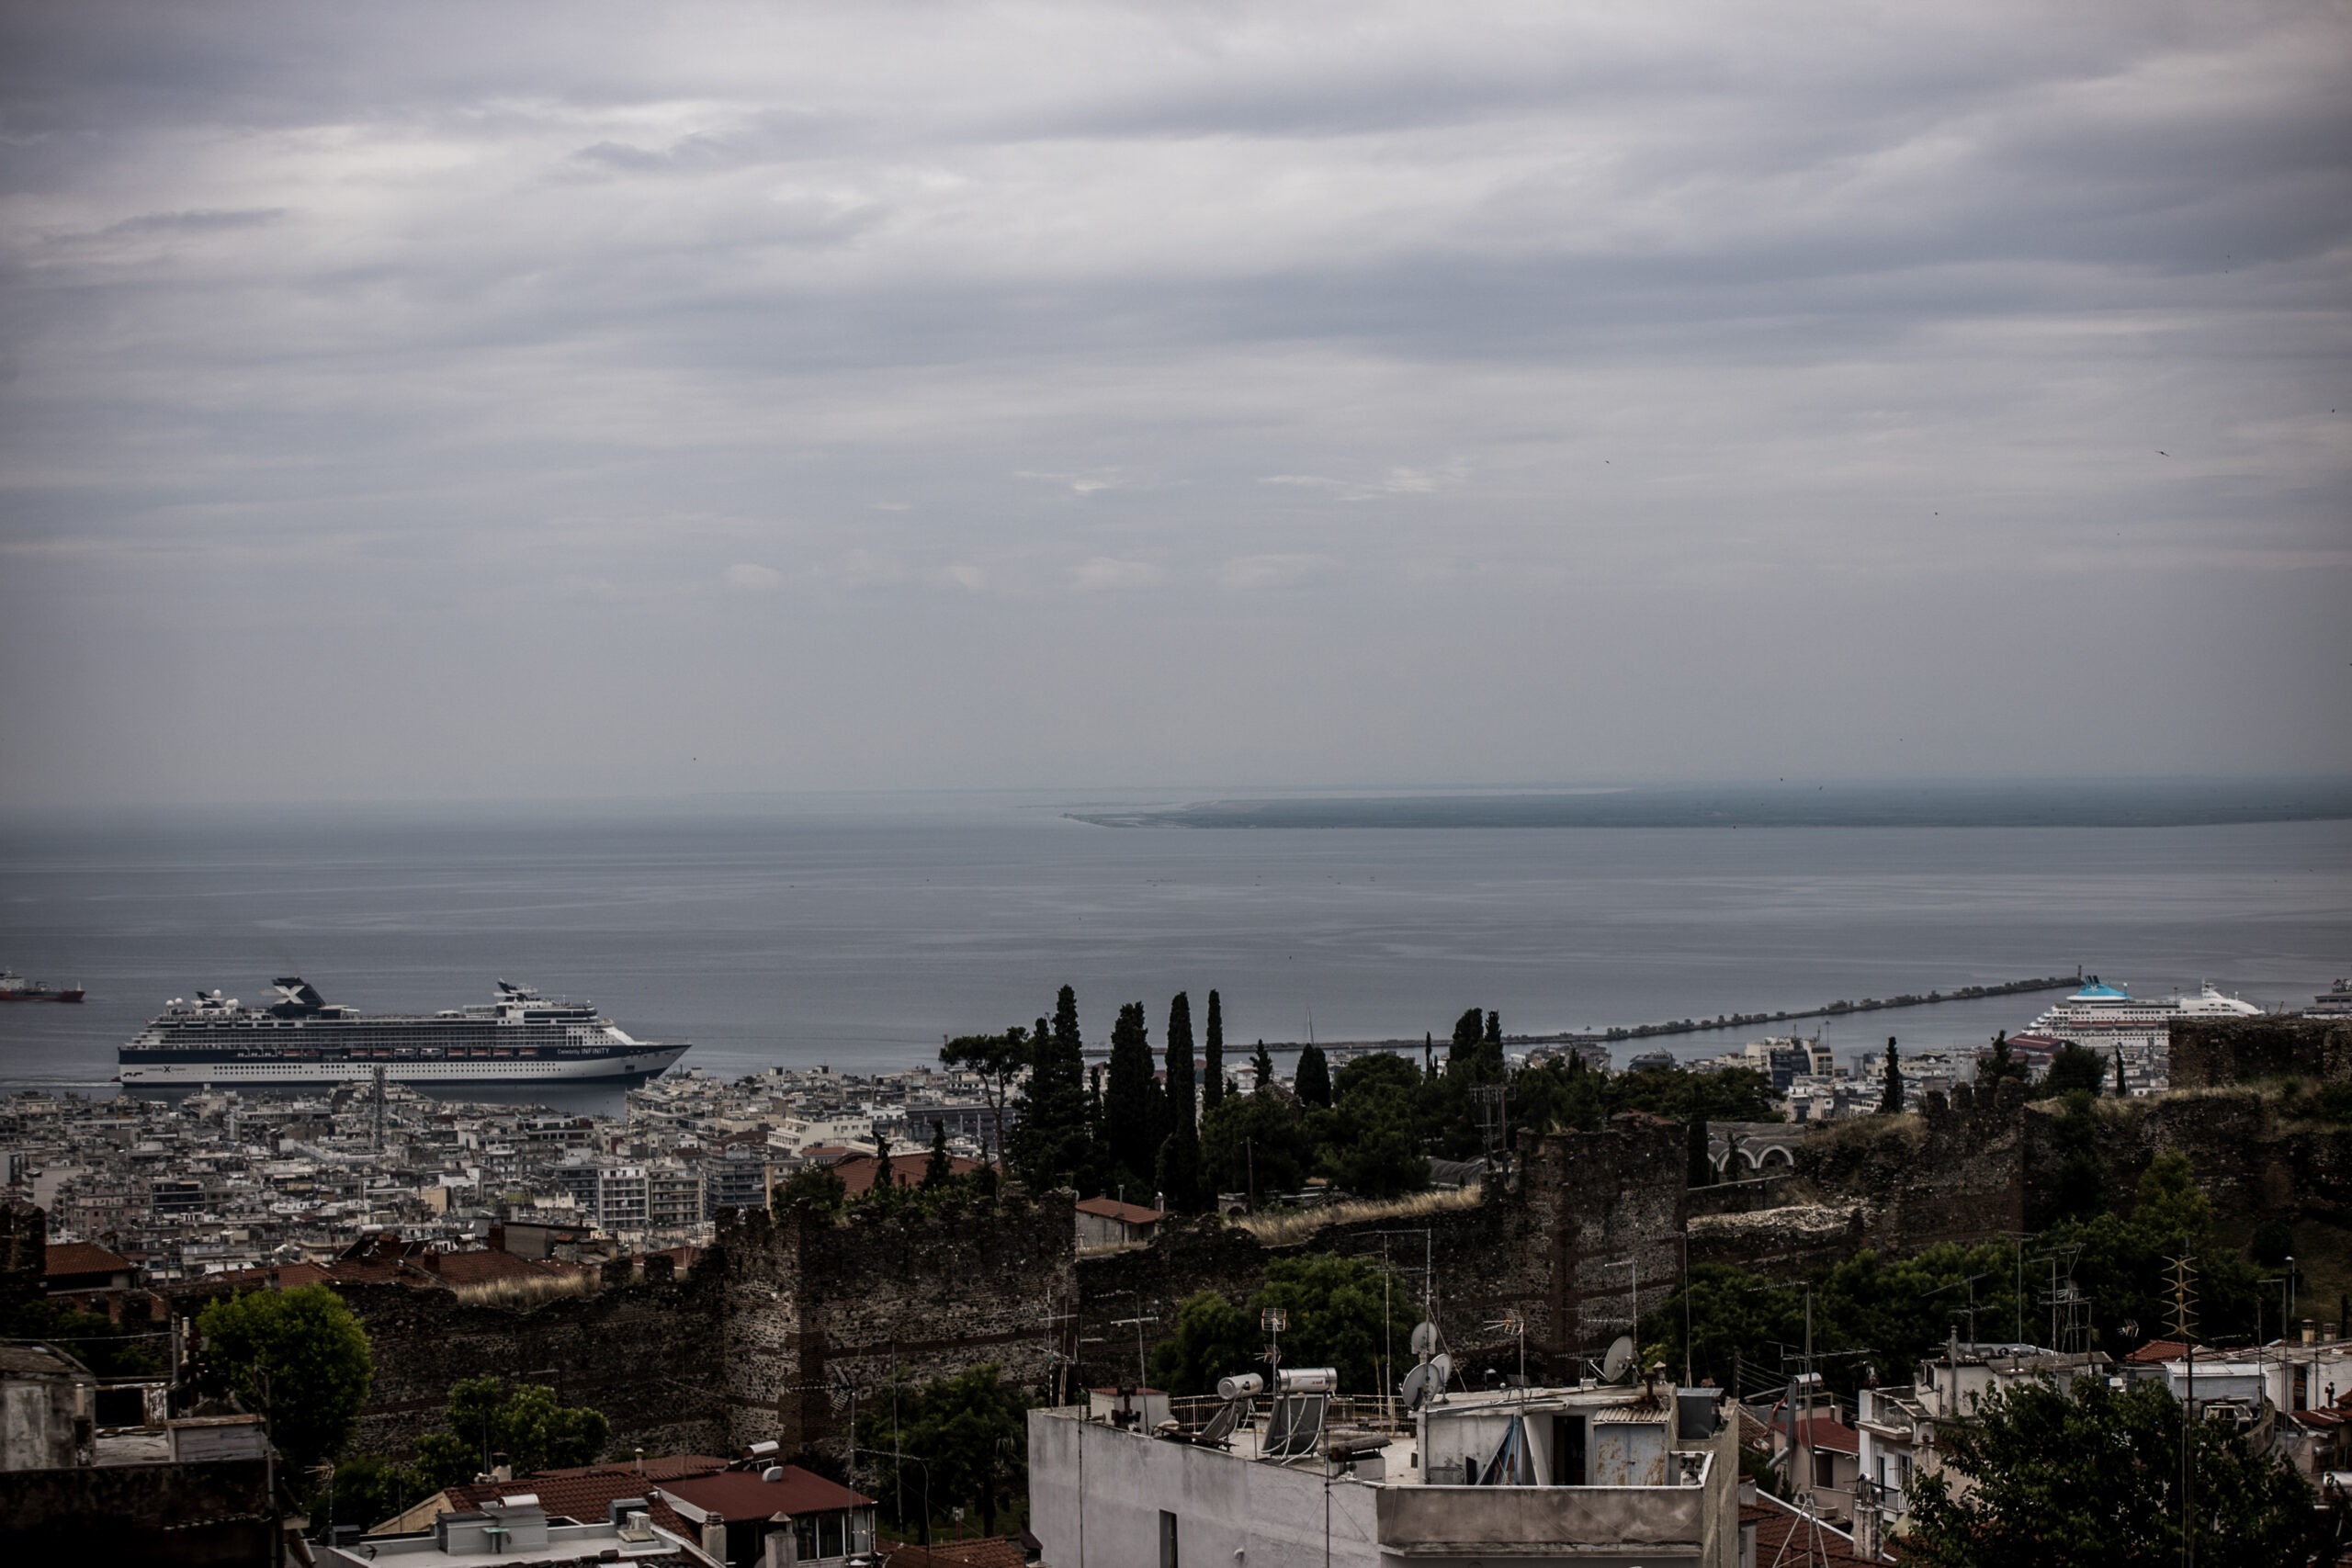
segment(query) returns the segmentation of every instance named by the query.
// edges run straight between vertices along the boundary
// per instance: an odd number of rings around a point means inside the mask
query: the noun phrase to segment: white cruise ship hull
[[[388,1082],[445,1085],[466,1084],[643,1082],[667,1070],[684,1055],[688,1045],[659,1046],[607,1057],[542,1060],[496,1057],[454,1060],[374,1060],[308,1061],[258,1056],[202,1061],[121,1062],[119,1078],[123,1085],[195,1087],[232,1084],[283,1084],[288,1086],[369,1081],[379,1065]]]

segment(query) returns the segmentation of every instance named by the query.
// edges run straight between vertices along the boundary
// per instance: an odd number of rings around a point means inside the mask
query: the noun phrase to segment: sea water
[[[1229,1050],[1258,1041],[1445,1038],[1464,1008],[1497,1010],[1510,1033],[1604,1028],[2086,971],[2154,995],[2212,982],[2260,1004],[2298,1007],[2352,965],[2352,822],[2169,828],[1539,828],[1218,829],[1092,827],[1066,814],[1118,807],[1105,795],[876,795],[605,806],[209,811],[107,819],[15,818],[0,825],[0,964],[89,991],[85,1004],[0,1007],[0,1087],[55,1086],[111,1094],[115,1048],[167,1000],[209,987],[254,1002],[276,976],[302,975],[334,1002],[421,1012],[488,999],[499,977],[594,1001],[636,1037],[693,1041],[686,1065],[729,1077],[780,1064],[872,1073],[933,1059],[942,1037],[1030,1021],[1073,985],[1090,1043],[1103,1043],[1119,1003],[1141,999],[1159,1044],[1171,994],[1189,990],[1197,1032],[1211,988],[1222,995]],[[1973,1047],[1997,1029],[2019,1030],[2055,998],[2047,992],[1802,1022],[1843,1055],[1898,1036],[1906,1051]],[[1753,1027],[1618,1045],[1708,1055],[1767,1032]]]

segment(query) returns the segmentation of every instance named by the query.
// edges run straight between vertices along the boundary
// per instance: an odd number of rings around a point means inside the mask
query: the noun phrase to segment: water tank
[[[1283,1369],[1278,1372],[1278,1387],[1281,1392],[1289,1393],[1332,1393],[1338,1388],[1335,1368],[1312,1368]]]
[[[1255,1373],[1243,1373],[1223,1377],[1216,1386],[1217,1396],[1227,1401],[1254,1395],[1262,1391],[1264,1385],[1262,1377]]]

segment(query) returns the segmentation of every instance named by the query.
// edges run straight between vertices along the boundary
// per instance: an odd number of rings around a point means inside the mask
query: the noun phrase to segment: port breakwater
[[[1760,1025],[1847,1017],[1865,1013],[2075,987],[2083,984],[2080,971],[2071,975],[2037,977],[1883,998],[1842,998],[1811,1009],[1722,1014],[1707,1019],[1684,1019],[1581,1032],[1504,1035],[1505,1046],[1597,1044],[1753,1028]],[[1428,1042],[1394,1038],[1375,1040],[1335,1040],[1312,1042],[1328,1053],[1352,1054],[1374,1051],[1417,1051]],[[1300,1041],[1268,1042],[1264,1045],[1270,1053],[1296,1053],[1310,1042]],[[1087,1055],[1107,1056],[1108,1047],[1089,1047]]]

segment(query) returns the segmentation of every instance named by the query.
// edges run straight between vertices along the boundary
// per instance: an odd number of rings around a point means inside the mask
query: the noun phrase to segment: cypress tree
[[[1107,1076],[1102,1100],[1102,1142],[1108,1165],[1125,1173],[1127,1184],[1140,1190],[1148,1188],[1152,1177],[1152,1160],[1161,1140],[1165,1117],[1164,1100],[1157,1081],[1142,1002],[1123,1004],[1113,1030]]]
[[[1224,1032],[1219,993],[1213,988],[1208,998],[1204,1047],[1201,1102],[1204,1114],[1216,1106],[1225,1095]]]
[[[1170,1002],[1165,1054],[1166,1076],[1165,1089],[1170,1132],[1180,1135],[1189,1133],[1197,1135],[1195,1063],[1188,993],[1179,992]]]
[[[1687,1166],[1686,1184],[1692,1187],[1711,1185],[1719,1179],[1712,1162],[1706,1118],[1694,1114],[1689,1121],[1687,1130]]]
[[[894,1205],[899,1196],[888,1136],[877,1124],[875,1129],[877,1160],[874,1181],[868,1191],[868,1198],[886,1211]]]
[[[1311,1043],[1301,1050],[1295,1077],[1296,1090],[1302,1101],[1311,1105],[1329,1107],[1332,1100],[1332,1086],[1326,1055],[1317,1045]]]
[[[1252,1061],[1252,1069],[1255,1075],[1255,1091],[1265,1092],[1272,1087],[1275,1077],[1274,1067],[1264,1042],[1261,1038],[1257,1043]]]
[[[1449,1076],[1467,1072],[1484,1037],[1484,1018],[1480,1010],[1474,1008],[1465,1011],[1455,1022],[1449,1052],[1447,1072]]]
[[[937,1191],[952,1179],[953,1171],[943,1121],[934,1120],[933,1139],[921,1186],[925,1190]]]
[[[2128,1097],[2124,1063],[2119,1047],[2115,1052],[2114,1058],[2115,1070],[2114,1077],[2114,1093],[2119,1100]]]
[[[1899,1057],[1895,1037],[1889,1037],[1886,1048],[1884,1068],[1884,1085],[1882,1100],[1878,1109],[1881,1114],[1899,1113],[1904,1110],[1905,1089],[1899,1067]]]
[[[1073,988],[1065,985],[1059,990],[1053,1020],[1039,1019],[1031,1038],[1034,1051],[1030,1077],[1023,1094],[1023,1112],[1014,1138],[1016,1158],[1024,1179],[1040,1189],[1075,1181],[1091,1163],[1090,1118],[1083,1050]]]
[[[1194,1064],[1188,994],[1181,992],[1171,1000],[1166,1053],[1166,1104],[1170,1131],[1160,1145],[1157,1175],[1163,1205],[1172,1213],[1190,1213],[1198,1212],[1200,1163],[1194,1087]]]

